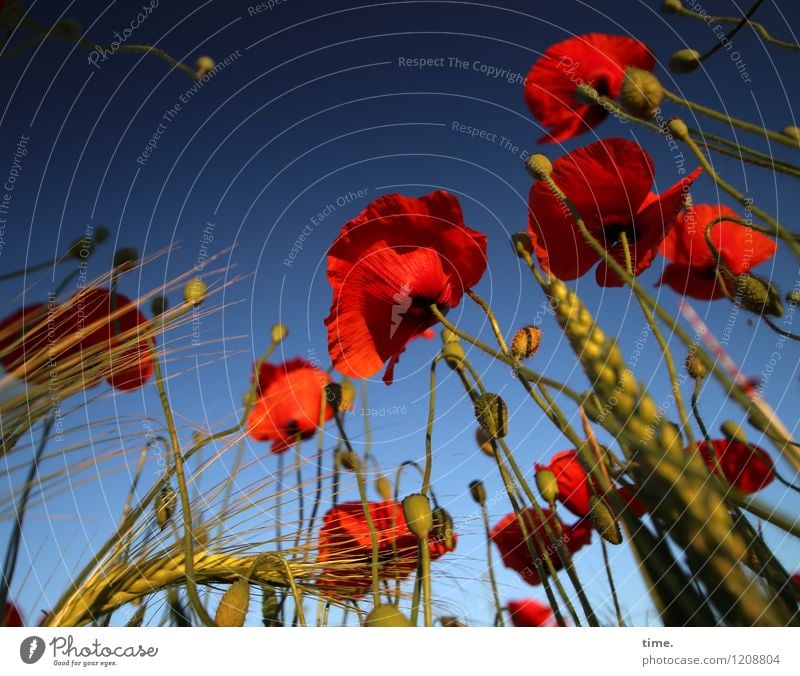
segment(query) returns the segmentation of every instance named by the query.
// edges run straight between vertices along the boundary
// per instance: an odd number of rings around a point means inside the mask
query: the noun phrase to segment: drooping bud
[[[746,273],[735,277],[733,283],[735,296],[742,308],[760,316],[770,316],[782,317],[783,309],[777,288],[768,280]]]
[[[201,279],[192,279],[185,285],[183,293],[184,300],[188,303],[195,305],[202,303],[206,298],[208,291],[207,285]]]
[[[800,146],[800,127],[792,125],[790,125],[783,128],[781,132],[783,135],[787,136]]]
[[[341,410],[346,411],[352,410],[356,397],[356,389],[353,383],[348,378],[343,378],[340,384],[341,386],[341,399],[340,406]]]
[[[443,345],[442,354],[445,362],[451,369],[456,370],[462,367],[463,361],[465,358],[465,353],[460,341],[449,341]]]
[[[682,49],[672,55],[669,61],[669,69],[676,73],[685,74],[695,71],[700,65],[702,56],[697,50],[691,49]]]
[[[529,156],[525,163],[526,169],[528,172],[534,179],[543,180],[547,178],[552,174],[553,168],[552,164],[548,157],[540,153],[536,153]]]
[[[455,548],[454,525],[453,519],[447,511],[440,507],[436,507],[432,511],[433,524],[432,528],[431,537],[434,542],[443,544],[446,550],[451,551]]]
[[[664,13],[671,14],[675,14],[679,12],[683,7],[681,0],[665,0],[662,4],[661,9]]]
[[[110,237],[110,232],[108,228],[104,226],[100,225],[94,227],[93,234],[93,239],[96,244],[100,244],[106,241]]]
[[[607,541],[618,546],[622,541],[622,536],[617,522],[611,511],[605,502],[599,497],[595,495],[590,495],[590,511],[591,519],[596,531]]]
[[[359,467],[359,459],[357,454],[353,451],[341,450],[336,453],[336,460],[339,467],[349,471],[356,471]]]
[[[94,238],[90,239],[84,236],[74,240],[67,251],[72,258],[79,260],[87,258],[94,252],[95,244]]]
[[[486,393],[479,396],[475,402],[475,414],[478,421],[483,429],[489,437],[493,439],[502,438],[506,436],[508,432],[508,414],[507,407],[503,399],[499,395],[492,393]]]
[[[549,469],[540,469],[535,474],[535,480],[539,491],[543,499],[547,504],[552,505],[555,501],[558,495],[558,485],[556,475]]]
[[[174,513],[177,502],[177,495],[173,488],[168,484],[164,484],[156,497],[154,508],[156,521],[160,529],[164,529],[167,524]]]
[[[404,515],[409,531],[421,540],[427,538],[430,533],[433,526],[433,516],[429,500],[426,495],[418,494],[412,494],[403,499],[402,504]]]
[[[535,326],[525,326],[517,331],[513,337],[511,343],[511,352],[513,357],[520,361],[527,359],[535,355],[538,350],[541,340],[541,329]]]
[[[481,506],[485,504],[487,497],[486,489],[482,481],[478,480],[472,480],[469,484],[470,493],[474,501]]]
[[[376,478],[375,483],[375,487],[377,492],[384,501],[388,501],[392,499],[392,493],[393,493],[391,481],[385,476],[381,475]]]
[[[726,420],[720,425],[720,430],[724,437],[730,441],[734,441],[746,444],[748,443],[746,432],[735,422],[732,420]]]
[[[699,357],[693,352],[689,352],[686,357],[685,362],[685,367],[688,374],[695,380],[701,380],[708,375],[708,369]]]
[[[632,115],[641,119],[648,120],[654,117],[663,100],[664,90],[658,78],[649,71],[635,68],[628,68],[620,92],[619,101],[623,108]]]
[[[589,84],[579,84],[576,88],[573,94],[574,99],[579,103],[586,105],[596,105],[599,94],[595,88]]]
[[[332,382],[325,385],[324,392],[326,400],[333,410],[337,411],[341,410],[341,406],[343,399],[342,388],[341,384]]]
[[[164,295],[159,295],[152,298],[150,306],[151,312],[154,317],[159,316],[166,312],[169,306],[168,300]]]
[[[221,598],[215,617],[215,623],[221,627],[242,627],[244,624],[249,606],[250,596],[249,584],[246,580],[241,579],[231,585]]]
[[[689,135],[687,126],[681,118],[675,117],[667,121],[667,129],[675,138],[680,139],[688,138]]]
[[[518,257],[523,258],[528,255],[533,251],[533,245],[529,233],[522,231],[520,231],[512,234],[511,239],[512,247]]]
[[[195,64],[195,78],[200,79],[215,69],[216,63],[213,58],[206,55],[203,55],[198,58]]]
[[[133,247],[122,247],[115,252],[113,260],[113,267],[122,272],[128,271],[134,269],[139,260],[139,255],[137,249]]]
[[[275,323],[271,329],[271,339],[273,343],[277,344],[281,342],[288,336],[289,330],[284,324],[280,323]]]
[[[377,606],[369,613],[365,619],[365,627],[413,627],[411,621],[394,606],[385,604]]]
[[[786,301],[792,305],[796,305],[800,304],[800,290],[794,289],[786,294]]]
[[[488,456],[494,458],[495,454],[491,439],[483,429],[481,426],[476,429],[476,442],[482,452],[483,452]]]

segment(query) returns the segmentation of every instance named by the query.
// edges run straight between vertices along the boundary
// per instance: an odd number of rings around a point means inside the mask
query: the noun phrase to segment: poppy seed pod
[[[421,540],[427,538],[430,533],[433,526],[433,516],[429,500],[426,495],[418,494],[412,494],[403,499],[402,505],[404,515],[409,531]]]
[[[451,551],[455,548],[454,527],[454,523],[452,517],[447,511],[440,507],[436,507],[432,511],[433,526],[432,527],[432,538],[434,542],[443,544],[446,550]]]
[[[605,502],[599,496],[593,495],[590,498],[590,510],[591,519],[596,531],[607,541],[612,544],[619,545],[622,541],[622,536],[617,522],[611,511]]]
[[[341,401],[340,406],[342,411],[347,411],[352,409],[356,398],[356,389],[353,383],[345,377],[340,384],[341,386]]]
[[[206,297],[208,290],[207,284],[199,279],[191,280],[185,285],[183,295],[185,302],[195,305],[202,303]]]
[[[465,353],[460,341],[450,341],[445,343],[442,349],[442,354],[445,362],[451,369],[456,370],[462,367],[463,361],[465,358]]]
[[[727,439],[731,441],[736,441],[744,444],[748,443],[746,432],[735,422],[732,420],[726,420],[720,425],[720,430]]]
[[[281,342],[288,336],[289,330],[284,324],[280,323],[275,323],[271,329],[271,339],[273,343],[277,344]]]
[[[537,153],[532,155],[526,160],[525,165],[528,172],[533,178],[541,180],[548,178],[552,174],[553,166],[549,158],[543,154]]]
[[[206,55],[203,55],[198,58],[195,64],[195,76],[198,80],[214,70],[216,66],[214,59]]]
[[[734,277],[734,290],[735,296],[742,308],[760,316],[770,316],[782,317],[783,309],[777,289],[771,282],[765,279],[747,273]]]
[[[478,480],[472,480],[469,484],[470,493],[474,501],[481,506],[485,504],[487,497],[486,489],[482,481]]]
[[[688,374],[695,380],[701,380],[708,375],[708,370],[706,366],[694,352],[689,352],[685,360],[685,367]]]
[[[533,249],[532,241],[530,235],[526,232],[520,231],[512,234],[511,239],[512,247],[518,257],[523,258],[531,253]]]
[[[543,499],[550,505],[554,503],[558,495],[558,483],[554,472],[549,469],[540,469],[535,474],[535,480],[539,491]]]
[[[520,361],[527,359],[535,355],[538,350],[541,340],[541,329],[535,326],[525,326],[516,332],[511,341],[511,352],[513,357]]]
[[[411,627],[413,626],[409,619],[394,606],[386,604],[375,607],[367,616],[365,622],[365,627]]]
[[[630,67],[626,72],[620,92],[619,101],[623,108],[632,115],[641,119],[648,120],[654,117],[663,100],[664,90],[658,78],[649,71]]]
[[[491,439],[483,429],[481,426],[476,429],[476,441],[481,451],[485,453],[488,456],[494,458],[495,454],[494,448],[492,444]]]
[[[135,267],[139,260],[138,250],[133,247],[122,247],[115,252],[113,259],[113,267],[122,269],[120,271],[129,271]]]
[[[449,342],[457,342],[460,340],[457,334],[451,330],[445,327],[440,333],[443,345]]]
[[[682,119],[676,117],[667,121],[667,129],[676,139],[683,139],[688,137],[688,127]]]
[[[485,432],[492,439],[502,438],[506,436],[508,431],[508,414],[507,407],[503,399],[499,395],[492,393],[486,393],[479,396],[475,402],[475,414],[478,421]]]
[[[800,145],[800,127],[792,125],[784,127],[781,131],[782,134],[790,138]]]
[[[390,480],[385,476],[381,475],[376,478],[375,483],[375,487],[377,492],[384,501],[392,500],[392,485]]]
[[[336,456],[338,466],[349,471],[357,471],[359,467],[359,460],[358,456],[355,452],[343,450],[338,452]]]
[[[669,60],[669,69],[673,72],[683,74],[692,72],[698,68],[701,62],[701,55],[697,50],[691,49],[682,49],[672,55]]]
[[[95,243],[99,244],[104,242],[110,237],[110,232],[108,228],[104,226],[100,225],[95,227],[93,231],[93,239]]]
[[[664,13],[671,14],[675,14],[679,12],[683,7],[681,0],[665,0],[662,4],[661,9]]]
[[[154,508],[156,521],[159,527],[163,530],[174,513],[177,502],[177,494],[169,484],[164,484],[156,497]]]
[[[246,580],[241,579],[231,585],[222,597],[216,611],[215,622],[218,626],[225,627],[242,627],[244,624],[249,606],[250,596],[249,584]]]
[[[165,296],[159,295],[152,298],[150,306],[151,312],[153,316],[158,316],[164,313],[169,308],[168,300]]]

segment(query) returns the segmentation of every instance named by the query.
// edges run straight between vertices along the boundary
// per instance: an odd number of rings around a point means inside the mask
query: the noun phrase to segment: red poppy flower
[[[714,454],[727,481],[744,493],[753,493],[770,484],[775,479],[774,464],[770,456],[760,447],[726,439],[711,440],[713,456],[706,443],[699,443],[700,454],[710,470],[714,471],[716,467],[714,459]]]
[[[614,99],[619,95],[626,69],[630,67],[651,71],[655,65],[655,58],[644,44],[630,37],[593,33],[567,39],[549,47],[533,65],[526,78],[524,95],[533,117],[544,126],[550,128],[549,132],[539,139],[539,143],[564,141],[595,127],[607,117],[608,112],[602,106],[579,103],[575,98],[576,88],[583,84],[590,84],[602,95]]]
[[[662,241],[672,227],[676,216],[683,205],[684,193],[702,171],[697,169],[660,195],[650,192],[654,176],[653,160],[636,142],[614,137],[578,149],[554,161],[552,178],[577,209],[589,231],[624,268],[625,259],[621,236],[624,232],[628,241],[635,276],[649,267]],[[537,258],[542,267],[562,279],[568,280],[578,278],[590,270],[601,258],[584,239],[569,211],[553,194],[544,182],[536,180],[529,195],[529,231]],[[621,286],[624,282],[602,261],[596,271],[597,283],[603,286]]]
[[[498,548],[505,566],[518,572],[527,583],[534,585],[540,584],[541,580],[515,514],[511,513],[495,525],[490,533],[490,538]],[[543,523],[532,508],[521,511],[532,547],[539,557],[537,561],[546,567],[545,554],[549,556],[556,570],[560,570],[563,566],[557,551],[556,545],[548,534]],[[581,520],[572,525],[563,524],[554,513],[544,507],[543,511],[551,530],[557,538],[559,531],[559,522],[563,531],[562,542],[567,551],[573,553],[591,542],[592,526],[587,520]]]
[[[577,451],[573,450],[568,450],[555,454],[551,459],[549,465],[535,464],[535,471],[548,469],[555,475],[558,489],[558,500],[562,502],[567,509],[577,516],[584,517],[591,515],[589,476],[579,459]],[[641,516],[646,511],[643,505],[625,487],[620,487],[616,489],[622,499],[637,516]],[[599,483],[593,479],[595,493],[602,495],[603,491]]]
[[[486,267],[486,236],[465,227],[458,199],[444,191],[436,191],[420,198],[407,197],[396,194],[382,196],[368,205],[357,217],[345,224],[329,251],[327,275],[333,290],[333,299],[330,314],[326,320],[329,352],[335,368],[346,375],[359,378],[371,377],[389,360],[383,382],[392,383],[394,367],[409,340],[425,332],[437,322],[429,307],[435,304],[444,313],[458,305],[464,292],[479,281]]]
[[[347,502],[335,506],[325,516],[319,538],[319,562],[324,565],[322,575],[318,582],[321,586],[329,588],[329,593],[338,598],[359,598],[368,592],[371,586],[372,541],[361,502]],[[408,529],[400,502],[390,501],[368,503],[368,507],[377,535],[381,579],[402,580],[416,570],[418,557],[418,540]],[[448,548],[443,537],[429,540],[429,549],[432,561],[453,550],[457,542],[457,535],[453,535],[452,547]]]
[[[510,612],[511,621],[515,627],[552,627],[557,626],[552,610],[550,606],[534,599],[525,599],[517,601],[510,601],[506,604]]]
[[[6,601],[4,604],[2,626],[9,627],[24,627],[24,621],[20,611],[13,602]]]
[[[262,363],[259,375],[259,397],[250,412],[247,427],[250,437],[257,441],[272,441],[271,453],[283,453],[295,443],[298,433],[302,440],[311,437],[319,427],[320,411],[325,386],[331,381],[327,374],[307,361],[299,357],[280,364]],[[332,419],[333,411],[326,403],[325,421]]]
[[[672,229],[661,244],[661,252],[670,262],[665,269],[659,284],[666,284],[679,293],[696,298],[709,300],[724,297],[725,293],[716,277],[717,262],[706,241],[705,232],[707,225],[717,218],[725,216],[739,219],[735,212],[727,206],[700,204],[679,214]],[[731,221],[720,221],[713,226],[710,233],[711,239],[726,268],[735,275],[747,273],[752,268],[774,256],[777,246],[773,239],[761,233]]]

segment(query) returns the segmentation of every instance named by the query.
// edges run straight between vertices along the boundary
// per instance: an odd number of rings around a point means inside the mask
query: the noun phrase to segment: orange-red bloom
[[[511,621],[515,627],[552,627],[557,626],[552,610],[550,606],[534,599],[524,599],[517,601],[508,601],[506,605],[509,609]]]
[[[717,279],[718,262],[708,245],[705,235],[706,227],[714,220],[721,217],[739,218],[733,210],[723,205],[698,204],[678,215],[674,226],[660,246],[661,253],[671,262],[666,266],[660,284],[666,284],[679,293],[701,299],[717,299],[725,296],[724,290]],[[774,256],[777,246],[771,238],[761,233],[731,221],[720,221],[711,228],[710,237],[725,267],[734,275],[747,273],[754,267]]]
[[[524,97],[534,118],[551,130],[539,139],[539,143],[564,141],[595,127],[607,117],[608,113],[602,106],[579,103],[575,97],[576,88],[583,84],[591,85],[602,95],[614,99],[619,95],[627,67],[632,67],[650,71],[655,67],[655,58],[644,44],[630,37],[593,33],[567,39],[553,45],[534,63],[526,79]]]
[[[14,603],[7,601],[4,604],[2,623],[2,626],[9,627],[24,627],[24,621],[21,613]]]
[[[388,361],[384,379],[387,384],[392,383],[394,367],[408,342],[434,325],[436,321],[430,307],[435,304],[443,314],[458,305],[464,292],[479,281],[486,267],[486,237],[464,225],[462,212],[458,200],[447,192],[439,190],[417,199],[396,194],[382,196],[368,205],[357,217],[345,224],[329,251],[327,275],[333,290],[331,311],[325,322],[328,329],[328,348],[334,367],[346,375],[358,378],[372,377]]]
[[[580,461],[576,450],[568,450],[555,454],[548,465],[535,463],[535,471],[548,469],[553,472],[556,478],[558,493],[558,500],[576,516],[585,517],[590,514],[590,497],[591,493],[589,483],[590,478]],[[619,487],[617,491],[622,499],[631,509],[634,513],[640,516],[645,512],[644,506],[624,487]],[[593,480],[594,489],[595,493],[602,495],[602,489],[597,481]]]
[[[272,441],[272,453],[283,453],[295,443],[298,435],[303,439],[310,438],[318,428],[325,386],[331,381],[327,374],[307,361],[299,357],[280,364],[263,363],[258,376],[258,398],[250,412],[247,425],[248,432],[255,441]],[[333,411],[326,401],[324,420],[331,419]]]
[[[370,533],[363,510],[361,502],[347,502],[333,507],[325,516],[319,536],[319,562],[325,565],[319,583],[332,597],[357,599],[367,593],[371,586],[372,543]],[[416,569],[418,560],[418,540],[408,529],[400,502],[390,501],[368,503],[368,508],[378,536],[379,572],[381,579],[403,580]],[[428,544],[432,561],[455,548],[457,537],[454,533],[452,547],[448,548],[444,538],[431,538]]]
[[[556,538],[555,542],[548,534],[544,524],[539,518],[532,507],[521,512],[532,548],[537,555],[537,560],[532,557],[516,515],[512,513],[506,516],[494,526],[490,533],[490,538],[498,548],[505,566],[518,572],[527,583],[534,585],[541,584],[541,579],[536,568],[537,562],[546,568],[545,555],[549,557],[557,571],[564,567],[558,554],[556,543],[560,541],[568,552],[573,553],[591,542],[592,526],[587,520],[581,520],[572,525],[563,524],[556,515],[546,508],[542,510],[550,530]]]
[[[643,148],[634,142],[620,138],[611,138],[576,150],[554,161],[552,178],[576,208],[588,230],[624,268],[625,262],[622,234],[626,236],[630,250],[634,274],[638,275],[650,266],[662,241],[672,227],[683,204],[685,192],[701,172],[698,168],[660,195],[650,192],[654,177],[653,161]],[[529,231],[539,263],[558,277],[567,280],[578,278],[590,270],[601,258],[584,238],[567,208],[540,179],[533,183],[529,198]],[[603,286],[621,286],[623,282],[603,260],[596,270],[596,282]]]
[[[770,456],[764,450],[757,446],[727,439],[711,440],[713,455],[704,441],[699,443],[700,453],[712,473],[716,469],[715,456],[724,475],[728,482],[736,487],[741,491],[748,494],[756,492],[771,483],[775,479],[774,464]]]

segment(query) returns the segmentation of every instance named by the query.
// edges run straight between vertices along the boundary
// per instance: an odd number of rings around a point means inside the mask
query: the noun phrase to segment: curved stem
[[[492,542],[490,536],[490,525],[488,511],[484,503],[480,505],[485,532],[486,540],[486,546],[487,568],[496,611],[496,618],[495,625],[504,626],[502,614],[502,607],[495,577],[492,556]]]
[[[425,627],[432,627],[431,592],[430,561],[430,552],[427,538],[423,538],[419,540],[420,566],[418,577],[421,575],[424,600],[424,619]]]
[[[440,354],[433,359],[431,364],[429,386],[429,405],[428,418],[426,426],[425,451],[425,468],[423,474],[422,486],[420,491],[423,495],[427,495],[430,491],[430,483],[432,468],[432,434],[435,414],[436,364],[444,357]]]
[[[749,23],[749,20],[762,3],[765,0],[757,0],[748,11],[736,24],[723,39],[718,40],[716,44],[703,55],[700,59],[700,61],[705,61],[730,41],[731,38],[742,28]]]

